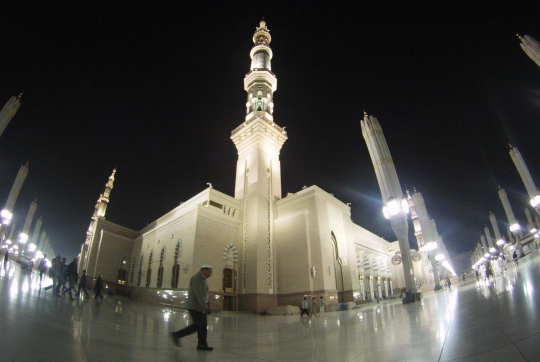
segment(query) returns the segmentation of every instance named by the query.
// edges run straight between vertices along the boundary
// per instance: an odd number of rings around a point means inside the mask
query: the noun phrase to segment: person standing
[[[206,281],[212,274],[212,266],[205,264],[201,266],[199,272],[192,276],[189,287],[186,306],[191,317],[193,323],[183,329],[169,333],[174,344],[179,347],[182,345],[180,339],[197,331],[198,341],[197,350],[211,351],[214,349],[208,346],[207,341],[207,315],[210,314],[209,299],[209,289]]]
[[[7,270],[7,266],[9,261],[9,252],[10,251],[6,250],[4,258],[4,270]]]
[[[315,297],[312,297],[311,302],[311,310],[312,316],[317,316],[316,311],[316,302]]]
[[[323,297],[324,296],[320,296],[319,303],[319,314],[322,318],[323,312],[326,316],[325,307],[325,301]]]
[[[74,300],[74,299],[71,292],[72,290],[76,293],[75,285],[77,284],[78,272],[77,274],[78,263],[78,259],[74,258],[72,262],[67,266],[67,276],[69,283],[68,291],[70,300]]]
[[[513,256],[513,258],[515,262],[516,266],[518,266],[518,257],[516,251],[514,251]]]
[[[83,273],[80,279],[79,278],[79,283],[77,293],[77,297],[81,296],[80,295],[81,289],[83,290],[87,298],[89,295],[86,289],[86,283],[87,279],[86,270],[83,270]]]
[[[101,294],[101,290],[103,286],[103,283],[101,275],[100,274],[96,280],[96,282],[94,288],[94,298],[95,300],[98,296],[102,298],[100,299],[103,299],[103,295]]]
[[[449,276],[446,276],[446,281],[449,291],[451,290],[451,282]]]
[[[309,319],[310,316],[308,306],[308,302],[306,297],[305,296],[302,302],[301,317],[302,317],[304,313],[306,313]]]
[[[62,270],[61,261],[61,254],[57,254],[56,258],[54,258],[51,262],[51,266],[49,269],[49,275],[52,279],[53,280],[53,284],[43,289],[47,290],[52,288],[52,292],[54,296],[60,296],[57,292],[57,287],[59,284],[59,279],[61,275]]]
[[[60,290],[62,290],[62,295],[64,295],[67,290],[66,286],[65,285],[67,281],[67,267],[66,263],[67,259],[62,257],[60,267],[59,280],[58,284],[56,288],[56,292],[57,296],[60,296]]]
[[[47,266],[46,255],[44,255],[42,259],[41,259],[38,267],[39,271],[39,283],[41,286],[42,282],[42,278],[44,272],[45,273],[47,270]]]

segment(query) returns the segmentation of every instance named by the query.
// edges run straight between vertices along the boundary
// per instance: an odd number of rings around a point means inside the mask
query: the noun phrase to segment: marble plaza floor
[[[355,310],[329,313],[323,318],[302,319],[298,316],[257,316],[252,314],[226,312],[209,315],[209,344],[215,348],[212,352],[196,351],[196,335],[185,338],[182,348],[173,347],[167,333],[185,326],[188,321],[187,314],[182,310],[133,301],[126,298],[106,296],[104,300],[83,299],[72,301],[67,297],[57,298],[39,289],[37,273],[32,275],[14,266],[0,273],[0,361],[286,361],[540,361],[540,351],[540,257],[530,260],[523,260],[517,269],[513,266],[504,277],[497,277],[493,283],[478,285],[474,282],[452,286],[452,290],[427,294],[421,303],[402,305],[400,301],[384,301],[379,304],[369,304]]]

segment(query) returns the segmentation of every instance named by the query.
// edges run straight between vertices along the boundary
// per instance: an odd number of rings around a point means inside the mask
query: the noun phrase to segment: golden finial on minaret
[[[18,96],[17,98],[20,99],[21,99],[21,98],[23,94],[22,91]]]

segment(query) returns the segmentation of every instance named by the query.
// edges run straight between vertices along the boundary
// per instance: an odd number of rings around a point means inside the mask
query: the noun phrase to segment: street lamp
[[[13,214],[9,211],[5,209],[4,209],[0,212],[1,222],[4,225],[8,225],[10,222],[12,218]]]
[[[28,235],[25,233],[20,233],[19,236],[19,242],[23,244],[27,244],[26,243],[28,239]]]
[[[438,268],[436,260],[436,256],[434,256],[434,254],[438,247],[437,242],[433,241],[426,243],[423,248],[424,251],[428,252],[428,259],[430,260],[433,272],[434,280],[435,284],[434,291],[440,290],[443,288],[440,284],[439,276],[438,272]]]
[[[540,206],[540,195],[535,195],[534,197],[530,199],[531,206],[533,206],[533,208],[537,208],[535,207]]]
[[[517,223],[511,224],[509,228],[511,232],[516,232],[520,230],[521,229],[520,225],[516,222]]]

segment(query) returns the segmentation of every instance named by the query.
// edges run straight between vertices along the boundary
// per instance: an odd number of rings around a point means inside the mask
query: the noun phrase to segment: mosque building
[[[90,277],[101,275],[109,285],[128,290],[133,298],[180,306],[185,303],[190,278],[204,264],[212,264],[214,276],[208,280],[212,309],[265,312],[269,307],[281,305],[298,305],[304,296],[324,296],[329,304],[352,301],[372,300],[393,294],[404,284],[403,271],[400,265],[394,265],[390,259],[400,252],[397,242],[389,242],[352,222],[350,206],[315,185],[283,196],[281,186],[280,151],[288,139],[286,130],[274,120],[274,93],[277,89],[277,79],[271,68],[273,53],[270,47],[271,36],[265,22],[261,21],[253,36],[254,46],[250,51],[251,67],[244,79],[244,87],[247,94],[245,119],[233,130],[230,137],[238,152],[234,195],[227,195],[210,186],[137,232],[104,219],[115,177],[114,170],[97,202],[80,256],[80,270],[85,269]]]

